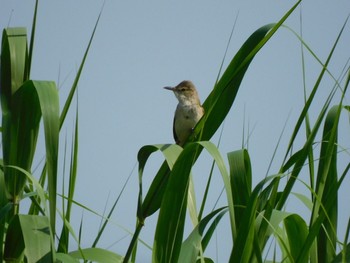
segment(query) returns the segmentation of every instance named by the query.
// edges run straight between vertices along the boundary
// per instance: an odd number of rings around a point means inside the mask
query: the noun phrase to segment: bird
[[[201,119],[204,114],[204,109],[201,105],[198,93],[195,86],[192,82],[188,80],[184,80],[175,87],[168,86],[163,88],[168,90],[173,91],[178,101],[174,116],[173,125],[173,134],[176,144],[183,146],[192,132],[197,123]]]

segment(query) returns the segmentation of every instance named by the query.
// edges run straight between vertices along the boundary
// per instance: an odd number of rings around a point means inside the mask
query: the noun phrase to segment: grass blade
[[[29,47],[28,62],[28,76],[30,76],[31,67],[33,54],[34,44],[35,34],[36,26],[37,16],[38,4],[38,0],[36,0],[34,11],[32,27],[32,29],[30,41]]]
[[[86,60],[89,51],[95,34],[102,12],[102,8],[101,10],[98,17],[96,22],[91,36],[87,47],[84,54],[82,61],[80,65],[74,81],[67,99],[63,107],[63,109],[60,116],[60,124],[59,128],[61,129],[71,104],[74,95],[77,88],[80,77]]]
[[[28,83],[34,87],[37,94],[40,105],[43,120],[45,137],[46,159],[48,178],[48,184],[50,212],[50,218],[51,230],[54,236],[55,235],[56,217],[56,210],[57,188],[57,177],[59,134],[59,100],[58,91],[54,82],[40,81],[32,81]]]
[[[25,28],[9,28],[3,30],[1,51],[0,80],[0,90],[2,113],[2,142],[3,154],[5,185],[10,196],[10,200],[15,204],[14,209],[14,213],[18,212],[19,199],[24,187],[27,178],[16,170],[6,169],[7,165],[14,165],[19,166],[29,171],[33,157],[38,130],[37,125],[40,118],[37,104],[33,105],[33,116],[26,116],[27,111],[20,111],[29,105],[28,103],[19,108],[17,103],[22,101],[23,96],[19,95],[14,98],[14,94],[19,90],[24,81],[28,79],[27,64],[28,60],[27,47],[27,34]],[[29,102],[35,101],[35,97],[31,97]],[[18,122],[20,117],[23,123]],[[23,147],[19,142],[24,142]]]
[[[5,249],[5,259],[17,259],[21,258],[23,250],[27,262],[54,262],[54,257],[53,253],[51,249],[51,237],[50,226],[48,218],[43,216],[27,215],[16,215],[9,226]],[[10,239],[15,236],[19,239],[18,240]]]

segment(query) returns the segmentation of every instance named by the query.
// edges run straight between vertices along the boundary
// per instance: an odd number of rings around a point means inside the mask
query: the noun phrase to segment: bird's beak
[[[167,86],[163,88],[169,90],[174,91],[174,87]]]

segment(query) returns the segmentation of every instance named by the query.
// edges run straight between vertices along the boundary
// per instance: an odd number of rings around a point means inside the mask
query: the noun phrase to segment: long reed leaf
[[[312,216],[312,222],[316,220],[320,212],[326,213],[330,221],[326,220],[323,228],[321,228],[318,238],[317,249],[319,262],[329,262],[334,258],[336,250],[337,232],[337,226],[338,204],[337,191],[333,191],[332,188],[337,189],[337,145],[337,136],[340,106],[333,106],[330,110],[326,117],[324,126],[321,149],[316,184],[316,194],[318,197],[315,201]],[[331,192],[336,194],[333,200],[333,203],[328,211],[319,211],[320,206],[319,199],[323,204],[327,198],[329,200]]]
[[[57,172],[58,162],[59,128],[59,100],[58,91],[54,82],[40,81],[31,81],[27,83],[34,88],[37,94],[43,119],[45,139],[46,159],[48,178],[48,184],[50,212],[50,220],[51,228],[53,235],[55,234],[56,218],[56,210],[57,188]]]
[[[73,203],[75,186],[77,176],[78,154],[78,109],[76,112],[76,116],[74,133],[74,137],[72,145],[71,156],[69,176],[68,194],[67,203],[67,207],[64,215],[66,220],[69,222],[70,220],[72,207]],[[69,242],[69,235],[68,237],[69,232],[68,228],[64,225],[62,229],[61,234],[59,240],[58,248],[58,252],[68,252]]]
[[[6,169],[7,165],[14,165],[19,166],[29,171],[34,153],[38,129],[38,109],[37,104],[33,105],[33,114],[29,117],[26,111],[21,111],[27,104],[20,108],[19,107],[22,97],[21,95],[14,96],[23,84],[28,78],[27,65],[28,61],[27,46],[27,34],[25,28],[9,28],[3,30],[1,51],[0,80],[0,90],[2,113],[2,136],[3,160],[5,167],[4,173],[5,183],[10,200],[15,204],[14,209],[15,214],[18,210],[19,200],[27,178],[16,170]],[[24,122],[19,124],[19,118]],[[34,97],[29,100],[35,100]],[[23,146],[20,142],[24,142]]]
[[[196,262],[200,249],[201,241],[204,234],[204,231],[206,227],[213,218],[213,222],[214,221],[210,228],[207,233],[208,234],[212,234],[214,230],[223,216],[228,211],[226,207],[222,207],[210,213],[200,221],[196,227],[193,230],[186,240],[182,243],[181,250],[178,262]],[[206,240],[210,239],[210,235],[206,235]]]
[[[50,224],[48,218],[43,216],[29,215],[16,215],[9,226],[6,242],[4,256],[6,260],[20,259],[23,252],[26,258],[26,262],[54,262],[54,256],[51,247]],[[18,239],[13,239],[14,236]]]
[[[250,159],[247,150],[243,149],[244,150],[240,150],[228,153],[228,157],[230,169],[230,178],[231,188],[233,199],[235,206],[235,222],[238,229],[241,223],[244,211],[248,203],[251,193],[252,181],[252,177]]]
[[[187,200],[187,193],[189,182],[189,177],[191,169],[195,161],[196,156],[200,146],[205,148],[212,156],[215,160],[218,167],[223,177],[227,178],[226,181],[229,185],[228,175],[223,161],[216,147],[211,142],[197,142],[199,143],[188,144],[181,153],[174,164],[161,205],[156,231],[152,257],[154,262],[177,262],[180,252],[180,246],[182,241]],[[233,221],[233,210],[232,197],[229,193],[231,191],[227,191],[228,196],[232,200],[228,200],[231,219]],[[234,223],[232,221],[231,228],[234,232]]]
[[[333,88],[324,105],[321,111],[313,128],[310,133],[308,138],[301,151],[299,151],[300,157],[295,159],[296,163],[292,172],[292,175],[288,181],[287,184],[277,205],[277,209],[282,209],[291,190],[292,189],[296,179],[298,176],[309,153],[319,128],[334,95],[335,89]],[[337,38],[328,56],[324,66],[321,71],[312,91],[299,117],[290,140],[280,172],[285,172],[290,165],[291,164],[287,158],[301,125],[305,118],[312,102],[322,80],[332,56],[340,38],[345,27],[346,22],[345,22],[339,33]],[[286,163],[289,166],[285,166]],[[294,157],[292,156],[290,160]]]
[[[307,226],[305,222],[299,215],[295,214],[293,214],[284,219],[284,223],[286,230],[288,241],[288,243],[290,247],[291,256],[294,257],[290,260],[293,262],[297,262],[296,261],[308,234],[308,230]]]

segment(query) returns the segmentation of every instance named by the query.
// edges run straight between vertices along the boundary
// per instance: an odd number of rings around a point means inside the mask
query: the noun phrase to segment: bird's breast
[[[179,104],[177,107],[175,114],[174,126],[174,130],[176,134],[176,135],[181,142],[185,141],[192,131],[192,130],[196,125],[203,115],[204,112],[202,107],[199,105],[183,105]]]

